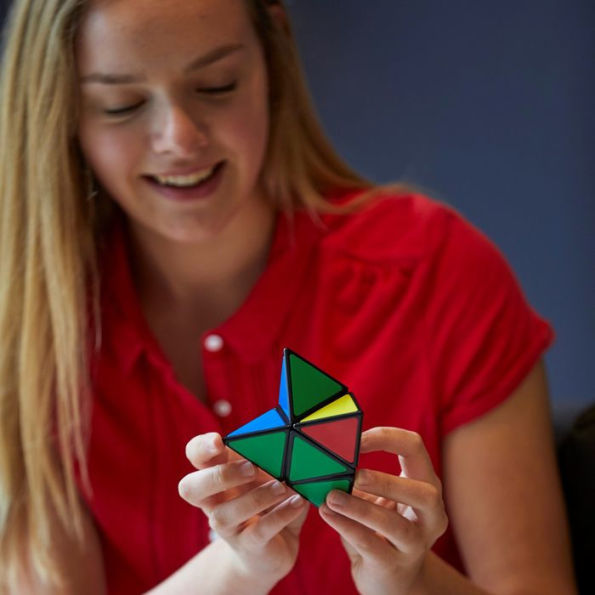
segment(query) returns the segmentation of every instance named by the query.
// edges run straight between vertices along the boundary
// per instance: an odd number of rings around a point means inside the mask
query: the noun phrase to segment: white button
[[[230,414],[232,409],[231,404],[226,400],[222,399],[217,401],[213,404],[213,408],[216,414],[221,417],[225,417]]]
[[[210,334],[205,338],[204,345],[205,349],[210,352],[216,352],[221,350],[224,344],[223,340],[221,336],[216,334]]]
[[[209,532],[208,537],[209,541],[212,542],[216,540],[219,536],[217,532],[215,530],[211,529]]]

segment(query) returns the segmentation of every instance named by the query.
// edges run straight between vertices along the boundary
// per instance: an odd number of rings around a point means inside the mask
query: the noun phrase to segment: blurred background
[[[315,102],[329,136],[349,163],[375,182],[402,180],[419,185],[435,197],[455,207],[498,245],[515,271],[531,305],[554,325],[558,338],[547,355],[554,413],[558,422],[564,424],[595,399],[595,4],[593,0],[502,0],[498,2],[471,0],[366,0],[288,0],[288,5]],[[7,0],[0,0],[0,18],[6,12]]]
[[[350,164],[377,183],[401,180],[419,185],[433,196],[453,206],[493,240],[509,260],[532,306],[553,324],[558,338],[546,356],[556,422],[564,426],[582,409],[595,401],[595,6],[593,0],[410,1],[388,0],[290,0],[288,4],[315,103],[330,138]]]

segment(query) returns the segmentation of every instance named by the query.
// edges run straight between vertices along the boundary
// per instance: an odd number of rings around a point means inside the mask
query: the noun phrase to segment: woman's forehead
[[[179,51],[180,59],[187,60],[187,51],[202,53],[222,44],[246,44],[254,40],[254,31],[247,12],[245,0],[155,0],[91,0],[83,16],[78,32],[76,45],[78,61],[91,67],[98,63],[115,68],[123,57],[132,62],[137,58],[158,63],[166,57],[175,56]]]

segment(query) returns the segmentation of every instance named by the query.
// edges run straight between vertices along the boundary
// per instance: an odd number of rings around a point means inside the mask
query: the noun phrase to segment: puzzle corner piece
[[[314,505],[319,508],[326,500],[327,495],[334,489],[340,490],[348,493],[352,492],[354,481],[354,475],[348,476],[341,476],[334,478],[328,478],[317,481],[310,481],[299,483],[291,483],[290,487]]]

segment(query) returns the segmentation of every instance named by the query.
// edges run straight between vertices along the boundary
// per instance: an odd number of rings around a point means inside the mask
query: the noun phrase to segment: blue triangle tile
[[[279,405],[286,414],[288,419],[291,419],[289,404],[289,389],[287,379],[287,361],[285,357],[283,357],[281,378],[279,390]]]
[[[284,421],[275,408],[270,410],[229,434],[227,437],[235,437],[244,434],[270,430],[278,428],[282,428],[286,426]]]

